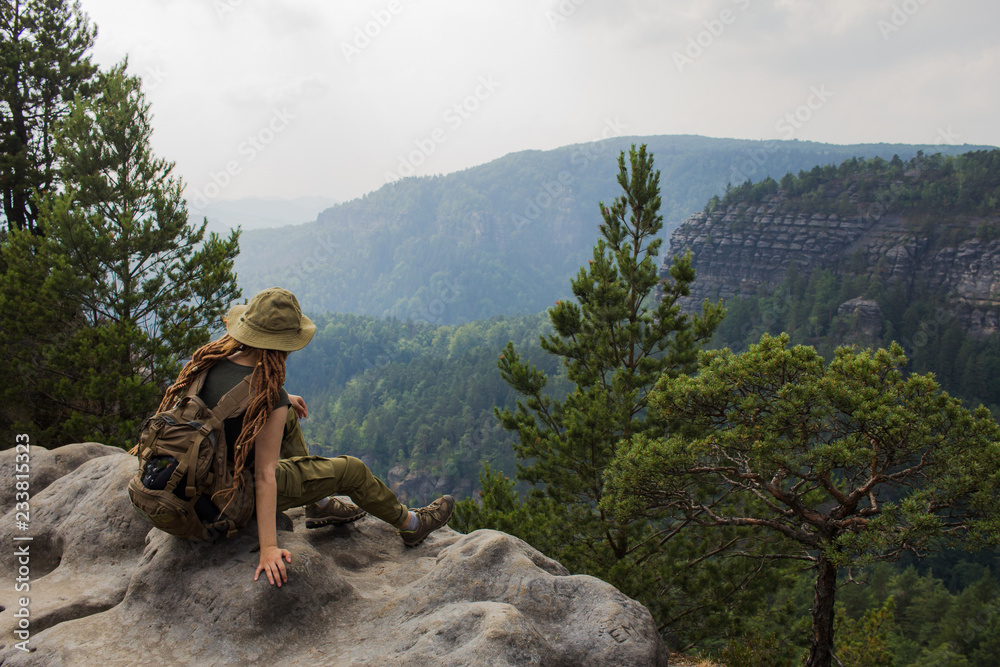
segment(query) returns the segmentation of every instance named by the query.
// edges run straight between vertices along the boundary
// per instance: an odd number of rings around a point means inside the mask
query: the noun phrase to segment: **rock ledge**
[[[281,664],[286,665],[456,665],[667,665],[667,652],[646,609],[598,578],[568,574],[565,568],[518,539],[494,530],[464,535],[442,528],[417,549],[406,549],[390,526],[370,517],[347,526],[306,531],[301,509],[288,512],[294,531],[279,533],[281,544],[293,552],[288,583],[279,589],[251,579],[257,560],[255,530],[251,527],[235,538],[217,545],[188,543],[147,527],[131,509],[124,489],[134,470],[134,458],[115,449],[87,442],[50,451],[35,447],[31,450],[30,592],[15,593],[16,556],[5,548],[0,569],[2,643],[0,661],[3,667],[160,664],[187,665]],[[30,654],[15,648],[13,615],[19,596],[30,596]],[[5,494],[2,539],[10,546],[16,533],[13,494]],[[0,473],[13,480],[14,451],[0,452]]]

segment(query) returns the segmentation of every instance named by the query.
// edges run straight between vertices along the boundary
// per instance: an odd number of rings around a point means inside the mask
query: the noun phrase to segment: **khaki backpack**
[[[243,484],[228,501],[229,494],[215,494],[233,487],[232,469],[229,464],[223,421],[246,411],[250,398],[250,376],[246,378],[222,397],[212,410],[197,396],[207,376],[206,371],[197,376],[185,394],[172,408],[157,413],[145,421],[141,429],[139,442],[131,452],[138,456],[139,470],[128,486],[130,501],[139,514],[155,527],[184,539],[214,541],[222,537],[231,537],[254,516],[253,472],[242,470]],[[214,498],[225,507],[217,505]]]

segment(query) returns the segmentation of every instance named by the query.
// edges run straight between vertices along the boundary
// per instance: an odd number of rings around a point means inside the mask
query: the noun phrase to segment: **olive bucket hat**
[[[251,347],[289,352],[301,349],[309,343],[315,332],[316,326],[309,318],[303,315],[299,304],[295,296],[287,290],[279,287],[273,287],[261,291],[252,298],[248,304],[233,306],[224,320],[227,331],[232,338]]]

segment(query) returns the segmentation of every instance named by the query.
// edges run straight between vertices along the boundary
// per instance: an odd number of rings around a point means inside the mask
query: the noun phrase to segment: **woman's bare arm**
[[[263,570],[269,582],[278,586],[287,581],[287,575],[284,561],[291,562],[291,552],[277,546],[276,515],[277,488],[275,473],[280,451],[283,430],[288,408],[284,406],[271,412],[263,428],[255,440],[255,477],[254,485],[256,505],[256,514],[260,548],[259,561],[254,577],[255,582]]]

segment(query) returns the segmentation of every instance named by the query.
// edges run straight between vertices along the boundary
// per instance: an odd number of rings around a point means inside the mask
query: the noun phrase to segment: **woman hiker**
[[[254,581],[263,570],[269,582],[279,586],[288,579],[284,562],[291,562],[291,552],[278,546],[276,524],[277,512],[305,505],[307,528],[347,523],[362,518],[367,512],[397,528],[405,546],[414,547],[449,520],[454,507],[453,497],[446,495],[423,508],[412,511],[400,503],[394,493],[357,458],[348,456],[329,458],[309,455],[297,421],[307,415],[306,405],[301,397],[287,394],[284,388],[286,354],[307,346],[315,331],[315,324],[303,314],[293,293],[278,287],[262,290],[245,305],[233,306],[224,320],[228,334],[198,349],[166,393],[159,409],[164,410],[175,402],[199,373],[209,369],[199,396],[209,407],[251,374],[251,400],[245,412],[223,422],[236,482],[245,466],[252,466],[260,551]],[[340,501],[332,495],[348,495],[357,505]]]

